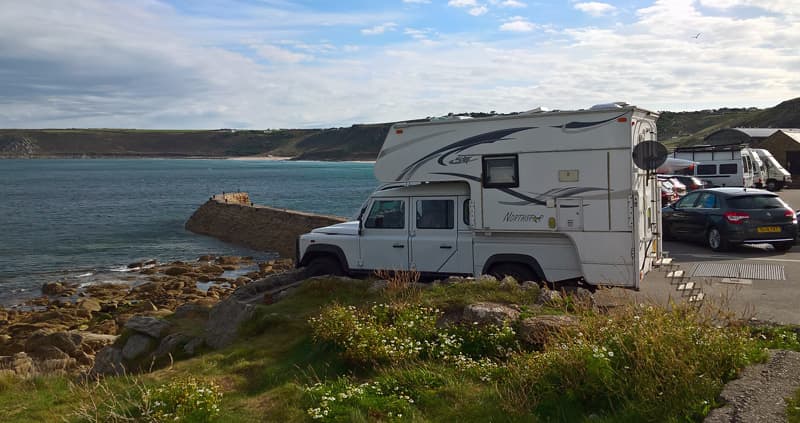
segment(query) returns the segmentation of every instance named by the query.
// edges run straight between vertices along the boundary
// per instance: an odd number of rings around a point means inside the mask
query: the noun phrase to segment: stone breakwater
[[[298,236],[316,228],[343,222],[347,219],[339,217],[288,210],[253,204],[247,192],[236,192],[219,194],[212,197],[196,211],[185,224],[186,229],[195,233],[212,236],[221,240],[245,246],[254,250],[275,252],[286,258],[294,258],[296,253],[296,240]]]

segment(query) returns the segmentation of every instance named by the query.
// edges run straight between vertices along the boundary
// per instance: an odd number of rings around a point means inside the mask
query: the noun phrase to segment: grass
[[[349,359],[343,346],[314,336],[309,320],[322,314],[334,303],[340,307],[371,307],[375,304],[396,304],[435,308],[443,311],[479,301],[531,305],[539,291],[496,281],[434,285],[418,290],[412,279],[382,291],[370,289],[372,282],[320,278],[306,282],[280,302],[258,307],[255,317],[241,327],[239,341],[226,349],[208,352],[146,375],[105,378],[101,386],[76,384],[63,377],[37,377],[28,381],[0,378],[0,422],[109,420],[107,409],[131,407],[143,389],[190,377],[219,385],[224,395],[221,399],[222,421],[239,422],[277,421],[294,422],[314,421],[311,410],[327,408],[330,414],[322,421],[484,421],[507,422],[567,421],[690,421],[700,419],[711,407],[722,385],[747,363],[761,360],[764,346],[793,346],[789,328],[750,329],[734,326],[718,328],[693,309],[641,309],[634,306],[603,314],[573,306],[581,322],[576,328],[558,333],[542,351],[521,345],[501,355],[490,354],[495,338],[487,333],[458,332],[466,340],[468,360],[455,355],[445,360],[429,355],[401,361],[377,361]],[[105,418],[87,419],[78,407],[92,402],[106,407]],[[391,328],[393,318],[383,322],[385,333],[405,333]],[[565,312],[531,307],[527,314]],[[348,395],[364,384],[363,394]]]
[[[793,397],[787,399],[787,410],[786,408],[787,422],[790,423],[800,423],[800,390],[795,392]]]

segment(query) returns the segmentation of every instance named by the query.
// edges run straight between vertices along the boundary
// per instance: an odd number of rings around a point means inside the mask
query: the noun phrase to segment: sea
[[[250,250],[186,231],[183,225],[194,211],[214,194],[224,192],[247,191],[255,204],[348,217],[354,216],[363,202],[377,185],[372,163],[207,159],[38,159],[34,160],[0,160],[0,305],[11,305],[39,295],[43,282],[64,281],[82,284],[109,282],[129,282],[136,278],[128,270],[128,264],[151,259],[166,262],[177,260],[195,260],[202,255],[245,255],[264,260],[274,256],[269,253]]]

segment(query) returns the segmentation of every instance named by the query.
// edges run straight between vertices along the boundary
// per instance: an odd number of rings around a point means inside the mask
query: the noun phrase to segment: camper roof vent
[[[443,121],[460,120],[473,119],[471,118],[473,117],[469,116],[451,115],[447,115],[445,116],[433,117],[429,118],[429,121]]]
[[[589,108],[589,110],[593,110],[614,109],[618,109],[623,108],[630,105],[627,103],[622,101],[618,101],[618,102],[598,104],[594,105]]]

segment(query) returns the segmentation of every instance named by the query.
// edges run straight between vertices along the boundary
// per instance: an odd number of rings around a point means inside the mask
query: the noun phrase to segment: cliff
[[[277,252],[281,257],[294,258],[296,254],[296,240],[299,235],[308,232],[312,229],[337,223],[344,222],[345,218],[275,208],[266,206],[255,205],[251,202],[248,194],[244,192],[218,194],[212,197],[196,211],[185,224],[185,228],[192,232],[210,236],[256,250]]]

